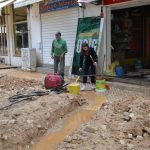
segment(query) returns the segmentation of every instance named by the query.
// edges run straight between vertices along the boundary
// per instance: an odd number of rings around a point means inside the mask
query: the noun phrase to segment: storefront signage
[[[109,5],[119,3],[130,1],[132,0],[104,0],[104,5]]]
[[[66,9],[74,7],[77,7],[78,5],[77,0],[54,0],[52,1],[53,0],[49,1],[41,2],[40,1],[39,8],[40,13],[44,13],[52,11],[63,10],[61,9]]]
[[[100,28],[101,18],[99,17],[88,17],[86,18],[79,18],[78,23],[76,39],[74,53],[73,63],[72,68],[72,74],[77,74],[75,75],[79,74],[80,55],[82,43],[88,43],[90,47],[93,47],[95,51],[97,51],[99,43],[99,36]]]

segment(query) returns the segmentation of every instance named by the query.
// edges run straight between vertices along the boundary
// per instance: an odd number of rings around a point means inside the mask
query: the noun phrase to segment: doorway
[[[124,73],[124,77],[133,77],[144,78],[142,79],[149,78],[150,80],[150,27],[150,5],[145,6],[137,7],[123,9],[115,10],[112,11],[111,16],[111,33],[112,53],[112,62],[117,61],[119,62],[120,66],[124,67],[123,68]]]

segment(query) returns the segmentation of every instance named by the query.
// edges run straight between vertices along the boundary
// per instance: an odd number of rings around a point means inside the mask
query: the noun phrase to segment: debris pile
[[[27,89],[32,90],[35,88],[33,87],[40,86],[41,83],[39,81],[31,80],[22,79],[11,77],[5,76],[3,75],[1,79],[0,77],[0,89],[3,89],[8,90],[14,92],[18,90],[18,91]]]
[[[112,87],[112,89],[106,94],[107,98],[107,102],[103,106],[100,111],[96,114],[90,122],[83,126],[77,131],[70,136],[65,138],[67,139],[56,149],[59,150],[73,149],[88,150],[101,150],[99,149],[108,150],[112,150],[112,148],[116,150],[149,150],[150,148],[150,97],[147,96],[141,93],[130,91],[117,89]],[[73,137],[80,137],[80,141],[76,138]]]
[[[79,102],[79,97],[68,94],[62,94],[58,95],[52,92],[47,95],[38,97],[34,100],[30,101],[24,101],[6,109],[0,111],[0,149],[4,150],[8,150],[27,149],[37,141],[40,137],[44,135],[51,126],[53,126],[56,121],[62,118],[67,114],[72,111],[79,106],[80,102],[82,106],[82,98]],[[23,93],[29,93],[34,94],[40,94],[34,92],[36,91],[43,90],[40,84],[40,82],[15,78],[5,76],[0,79],[0,107],[6,106],[10,103],[9,98],[10,96],[12,102],[16,101],[16,96],[28,96]]]

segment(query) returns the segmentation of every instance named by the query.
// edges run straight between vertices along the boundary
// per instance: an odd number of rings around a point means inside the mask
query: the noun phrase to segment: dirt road
[[[78,97],[68,94],[57,95],[52,92],[50,95],[37,98],[33,101],[20,103],[7,110],[0,111],[0,150],[28,150],[36,143],[40,143],[42,139],[51,133],[57,131],[63,127],[65,131],[63,136],[66,137],[63,143],[57,146],[56,150],[120,150],[150,150],[150,97],[142,93],[119,89],[117,88],[111,87],[110,91],[101,95],[108,98],[101,108],[97,102],[95,107],[89,107],[90,103],[86,104],[79,108],[78,100],[83,97]],[[2,71],[0,75],[6,75],[0,79],[0,105],[1,107],[9,104],[8,98],[14,94],[35,91],[43,89],[41,86],[41,80],[42,74],[37,74],[26,72],[14,69]],[[81,111],[83,107],[89,110],[85,113],[79,113],[78,118],[75,118],[74,112],[78,111],[78,107]],[[72,120],[69,122],[73,123],[73,126],[77,127],[75,131],[66,120]],[[92,112],[93,117],[89,119],[86,118],[89,112]],[[90,102],[94,102],[94,97],[93,94],[90,98]],[[63,140],[56,139],[55,143],[59,144]]]
[[[70,136],[66,137],[65,141],[54,150],[149,150],[150,148],[150,97],[147,96],[141,93],[130,91],[117,89],[112,87],[110,91],[106,94],[107,98],[107,102],[103,106],[97,113],[89,123],[85,124]]]
[[[54,125],[55,122],[62,118],[67,114],[77,108],[79,105],[77,100],[81,98],[66,93],[58,95],[59,94],[51,93],[49,95],[40,97],[34,97],[30,100],[21,102],[8,108],[4,110],[0,110],[0,150],[18,150],[27,149],[37,141],[41,137],[47,132],[49,128]],[[6,69],[3,73],[4,76],[0,78],[0,108],[1,108],[12,103],[7,99],[16,94],[23,94],[41,90],[44,90],[41,85],[41,81],[36,79],[41,78],[37,74],[29,73],[24,72],[16,70],[16,75],[14,70],[10,70],[6,71]],[[38,78],[34,79],[35,75]]]

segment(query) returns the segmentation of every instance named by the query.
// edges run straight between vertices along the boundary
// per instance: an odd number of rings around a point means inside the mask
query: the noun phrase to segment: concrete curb
[[[132,91],[141,92],[149,96],[150,96],[150,86],[137,85],[124,83],[116,82],[106,82],[111,86],[113,86],[122,90],[127,90]]]

